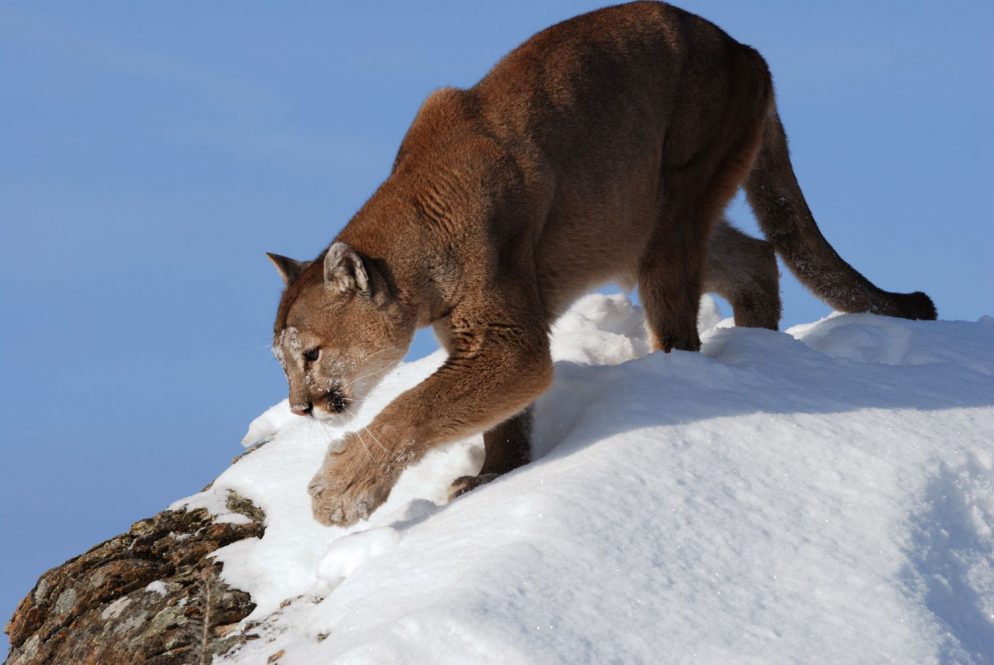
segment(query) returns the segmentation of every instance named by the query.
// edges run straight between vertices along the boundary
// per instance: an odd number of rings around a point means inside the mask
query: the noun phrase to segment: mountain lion
[[[417,328],[432,325],[449,356],[434,374],[390,403],[363,431],[352,432],[331,449],[309,488],[317,521],[344,526],[365,518],[386,499],[401,471],[434,447],[484,430],[485,460],[479,476],[459,478],[452,487],[453,497],[529,461],[529,405],[549,386],[553,375],[548,336],[551,323],[581,294],[607,281],[638,287],[654,350],[698,350],[696,320],[701,291],[716,291],[731,302],[737,324],[776,329],[781,308],[775,252],[808,288],[836,310],[934,320],[936,308],[924,293],[898,294],[880,290],[838,256],[819,231],[795,178],[764,58],[706,20],[661,2],[634,2],[578,16],[538,33],[506,56],[472,89],[441,88],[426,99],[400,146],[391,174],[322,254],[306,263],[270,254],[286,285],[275,321],[273,351],[287,374],[292,412],[324,419],[345,419],[386,371],[402,360]],[[749,238],[720,219],[724,208],[741,185],[768,241]]]

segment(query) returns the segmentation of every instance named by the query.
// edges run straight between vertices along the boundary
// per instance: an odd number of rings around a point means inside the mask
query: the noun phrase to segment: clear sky
[[[0,581],[0,615],[4,621],[41,572],[205,485],[240,451],[238,443],[250,419],[285,395],[284,378],[268,351],[271,323],[281,284],[262,254],[267,250],[310,259],[322,249],[388,172],[398,143],[423,97],[439,85],[471,85],[504,53],[541,27],[599,5],[591,1],[442,2],[0,3],[0,305],[4,322],[0,329],[0,530],[4,542]],[[943,318],[972,320],[994,312],[991,220],[994,142],[994,2],[840,1],[829,2],[688,0],[684,4],[760,50],[771,64],[799,178],[821,227],[841,254],[884,289],[929,291]],[[827,308],[786,277],[784,326],[821,317]],[[755,228],[741,204],[732,213],[746,229]],[[429,350],[428,338],[419,338],[415,354]]]

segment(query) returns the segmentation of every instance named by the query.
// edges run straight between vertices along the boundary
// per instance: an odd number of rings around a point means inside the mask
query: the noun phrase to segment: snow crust
[[[224,663],[261,663],[282,650],[278,663],[990,663],[994,662],[994,322],[913,322],[866,315],[838,315],[782,333],[730,327],[709,300],[702,309],[703,353],[648,354],[640,311],[626,297],[594,295],[580,301],[553,329],[556,382],[535,408],[535,462],[445,506],[447,487],[457,476],[475,473],[482,463],[482,438],[476,437],[435,451],[403,475],[387,502],[369,521],[348,529],[322,527],[312,520],[306,487],[329,445],[344,431],[290,414],[285,400],[263,413],[249,428],[245,444],[269,441],[225,471],[209,490],[173,505],[202,506],[229,520],[224,498],[230,489],[254,501],[267,515],[266,535],[218,550],[227,582],[250,593],[258,606],[242,627],[261,636],[225,659]],[[352,428],[360,427],[400,392],[421,380],[443,361],[438,354],[397,368],[369,397]]]
[[[161,580],[155,580],[147,585],[145,588],[145,592],[155,593],[161,596],[165,596],[168,595],[168,588],[165,582]]]

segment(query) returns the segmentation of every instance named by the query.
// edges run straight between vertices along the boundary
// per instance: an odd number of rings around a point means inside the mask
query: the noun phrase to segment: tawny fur
[[[579,295],[606,281],[638,286],[655,350],[698,350],[697,311],[702,289],[716,291],[731,301],[737,324],[776,328],[781,313],[775,250],[814,292],[838,309],[934,319],[934,308],[924,294],[892,294],[879,290],[839,258],[818,231],[794,178],[766,64],[759,54],[701,18],[662,3],[638,2],[585,14],[538,33],[503,59],[474,88],[438,90],[425,101],[402,143],[391,174],[321,256],[307,264],[270,255],[287,284],[276,318],[274,349],[286,369],[294,411],[324,418],[345,417],[380,375],[402,358],[417,327],[433,325],[450,357],[437,372],[387,406],[366,429],[352,433],[330,452],[310,487],[316,519],[327,524],[349,524],[365,517],[386,499],[400,472],[434,446],[485,430],[486,461],[479,477],[458,479],[454,495],[528,462],[528,407],[552,382],[548,327]],[[769,242],[747,237],[719,218],[728,201],[743,183]]]

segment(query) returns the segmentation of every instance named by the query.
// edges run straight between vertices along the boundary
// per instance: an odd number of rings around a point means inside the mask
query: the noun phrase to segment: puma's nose
[[[295,404],[291,405],[291,410],[295,415],[302,416],[306,416],[311,414],[313,406],[311,402],[308,402],[300,404]]]

